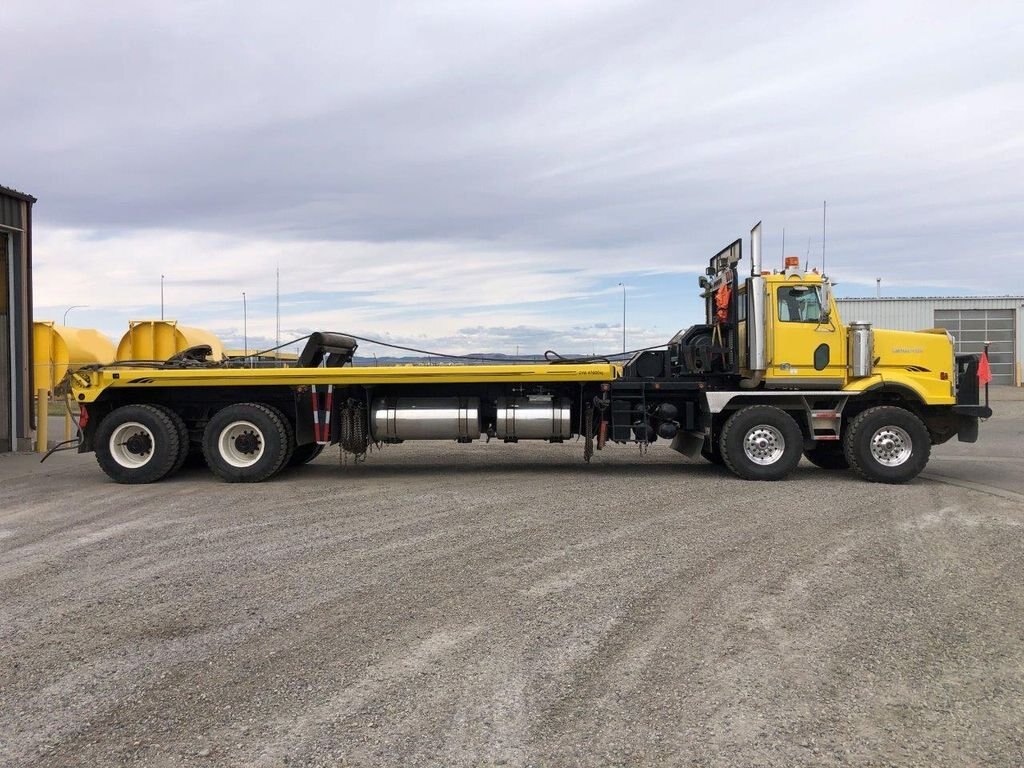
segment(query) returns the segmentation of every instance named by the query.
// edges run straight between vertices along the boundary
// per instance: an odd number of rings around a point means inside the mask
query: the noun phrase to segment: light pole
[[[244,343],[243,359],[248,363],[247,333],[247,307],[246,294],[243,290],[242,294],[243,302],[243,345]]]
[[[623,291],[623,309],[622,332],[622,337],[623,355],[626,351],[626,285],[620,282],[618,285],[622,287]]]
[[[81,308],[85,308],[90,305],[72,305],[67,308],[64,312],[63,316],[62,325],[66,325],[67,316],[70,311],[74,309]]]
[[[161,316],[161,321],[165,320],[164,319],[164,285],[165,275],[161,273],[160,280],[160,294]]]

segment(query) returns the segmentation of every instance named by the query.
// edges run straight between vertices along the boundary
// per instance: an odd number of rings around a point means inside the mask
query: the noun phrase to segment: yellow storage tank
[[[138,360],[166,360],[176,354],[194,346],[207,345],[212,349],[211,359],[220,360],[224,358],[223,346],[220,340],[210,332],[200,329],[180,325],[175,321],[130,321],[128,330],[121,339],[117,348],[116,357],[117,361]]]
[[[84,365],[112,363],[115,358],[115,346],[109,338],[97,330],[67,327],[51,321],[37,321],[33,323],[34,379],[36,388],[45,387],[52,391],[60,384],[69,370],[76,370]]]

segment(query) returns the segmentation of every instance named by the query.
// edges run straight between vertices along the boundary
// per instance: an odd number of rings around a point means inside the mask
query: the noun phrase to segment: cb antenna
[[[826,236],[826,223],[827,201],[823,201],[823,227],[822,250],[822,274],[825,275]]]

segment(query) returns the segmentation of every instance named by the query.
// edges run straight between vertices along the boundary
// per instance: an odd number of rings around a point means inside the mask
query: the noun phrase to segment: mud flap
[[[979,418],[972,416],[959,415],[958,420],[958,442],[974,443],[977,442],[979,434]]]
[[[705,437],[703,432],[681,431],[675,437],[670,445],[672,449],[686,456],[691,459],[695,459],[699,456],[705,441]]]

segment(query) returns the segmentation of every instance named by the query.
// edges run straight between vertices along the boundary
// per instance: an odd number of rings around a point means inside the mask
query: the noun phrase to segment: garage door
[[[956,353],[981,353],[986,341],[990,342],[989,357],[994,384],[1014,385],[1016,339],[1015,334],[1015,309],[967,309],[961,310],[935,310],[935,326],[948,330],[956,339]]]

